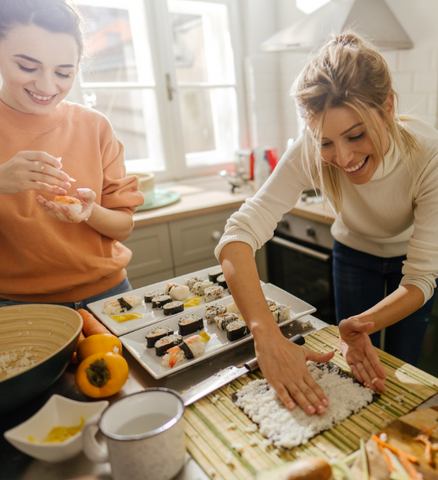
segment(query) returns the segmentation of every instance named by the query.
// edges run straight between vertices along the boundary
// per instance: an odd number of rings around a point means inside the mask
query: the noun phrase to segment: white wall
[[[262,42],[278,31],[291,25],[305,14],[295,7],[295,0],[241,0],[241,10],[244,28],[244,50],[246,54],[244,69],[247,95],[247,104],[252,146],[269,145],[277,147],[280,155],[284,152],[288,138],[298,138],[299,128],[294,102],[289,98],[290,87],[306,60],[307,54],[287,53],[261,53],[257,48]],[[400,112],[413,114],[436,127],[438,111],[438,25],[438,0],[386,0],[391,9],[415,44],[412,50],[382,52],[393,74],[394,84],[400,98]]]

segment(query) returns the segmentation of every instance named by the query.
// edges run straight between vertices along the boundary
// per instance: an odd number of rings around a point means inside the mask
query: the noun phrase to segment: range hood
[[[309,52],[322,45],[332,33],[339,33],[349,28],[367,37],[381,50],[408,49],[414,47],[412,42],[384,0],[332,0],[291,26],[281,31],[262,43],[260,50],[267,52],[291,51],[300,52]]]

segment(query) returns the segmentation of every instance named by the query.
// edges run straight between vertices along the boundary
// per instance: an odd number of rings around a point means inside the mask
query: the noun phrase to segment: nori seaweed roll
[[[218,282],[217,281],[217,278],[223,273],[221,268],[219,267],[214,269],[213,269],[208,272],[208,276],[210,281],[214,283]]]
[[[235,321],[239,320],[239,316],[237,314],[231,313],[226,313],[215,317],[215,319],[214,319],[216,323],[218,328],[225,331],[228,324]]]
[[[184,336],[195,332],[204,328],[203,322],[203,318],[199,315],[191,314],[193,315],[188,315],[181,318],[178,322],[179,333]]]
[[[172,334],[159,339],[155,344],[155,351],[157,356],[163,356],[166,352],[167,350],[171,348],[179,345],[183,340],[181,335],[177,334]]]
[[[223,274],[218,277],[217,276],[217,281],[218,285],[225,289],[228,288],[227,285],[225,278],[225,276]]]
[[[151,303],[153,298],[157,296],[161,296],[165,294],[164,293],[163,291],[156,291],[152,292],[149,292],[144,295],[145,304],[146,303]]]
[[[163,307],[163,311],[164,315],[171,315],[182,312],[184,309],[184,303],[179,301],[173,301],[175,302],[166,303]]]
[[[152,308],[155,309],[162,309],[165,304],[172,302],[172,298],[168,295],[162,295],[153,298],[151,304],[152,302]]]
[[[145,336],[147,343],[147,348],[152,348],[154,347],[156,342],[162,338],[167,336],[173,333],[173,329],[171,327],[167,326],[157,326],[159,327],[152,328],[148,330]]]
[[[216,303],[217,304],[207,305],[205,307],[205,319],[206,317],[208,323],[214,323],[214,318],[219,315],[223,314],[227,312],[227,310],[226,306]]]
[[[120,304],[121,308],[122,308],[122,312],[126,312],[133,308],[133,306],[129,303],[122,297],[118,299],[117,299]]]
[[[233,341],[237,340],[243,337],[249,333],[249,330],[244,320],[238,320],[230,323],[226,326],[227,336],[228,340]]]

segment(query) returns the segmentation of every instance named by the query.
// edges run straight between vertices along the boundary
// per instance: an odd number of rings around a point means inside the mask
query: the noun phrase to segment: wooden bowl
[[[0,308],[0,415],[21,405],[34,398],[48,388],[57,380],[67,367],[74,352],[83,323],[82,318],[75,310],[62,306],[39,304],[27,304],[20,306],[10,306]]]

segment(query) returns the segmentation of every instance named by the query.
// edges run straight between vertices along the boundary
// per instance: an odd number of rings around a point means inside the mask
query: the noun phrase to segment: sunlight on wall
[[[296,0],[296,6],[305,13],[309,14],[316,10],[325,4],[330,0]]]

